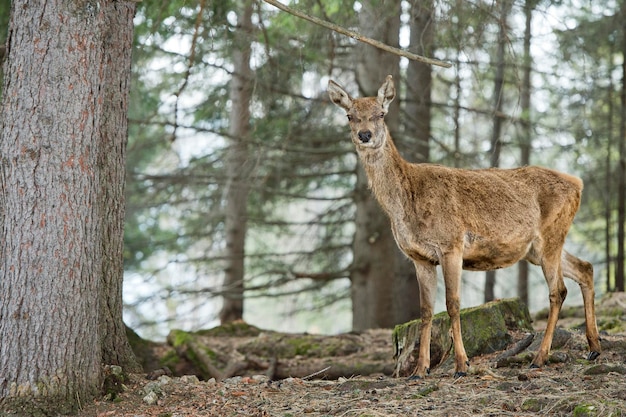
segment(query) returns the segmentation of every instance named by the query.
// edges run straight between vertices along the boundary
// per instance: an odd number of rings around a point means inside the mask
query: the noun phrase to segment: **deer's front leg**
[[[417,365],[410,378],[415,379],[423,378],[430,370],[430,347],[433,311],[437,286],[436,266],[429,263],[419,262],[414,262],[419,286],[421,322],[420,327],[420,344]]]
[[[450,319],[455,355],[455,378],[461,377],[466,375],[469,367],[469,361],[463,343],[461,331],[460,314],[460,290],[462,267],[462,253],[460,249],[453,249],[452,251],[442,254],[442,265],[446,294],[446,306]]]

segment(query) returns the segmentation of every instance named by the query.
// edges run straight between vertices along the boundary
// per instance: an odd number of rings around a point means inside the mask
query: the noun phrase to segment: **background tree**
[[[393,313],[394,309],[393,286],[396,276],[396,269],[399,258],[395,242],[391,232],[388,219],[369,190],[367,177],[362,167],[358,165],[354,195],[355,213],[355,228],[353,254],[354,258],[350,276],[353,317],[352,326],[354,330],[359,331],[370,328],[390,327],[395,324]],[[359,96],[375,96],[382,80],[389,74],[399,79],[399,58],[367,45],[358,44],[355,52],[356,68],[356,81],[359,86]],[[364,35],[381,41],[392,46],[399,46],[400,2],[381,0],[363,4],[359,14],[360,29]],[[386,121],[392,134],[398,132],[399,124],[399,99],[391,104]]]
[[[505,49],[508,42],[508,16],[513,2],[505,0],[500,3],[498,26],[497,47],[494,64],[495,70],[493,97],[493,124],[489,151],[490,157],[490,167],[500,167],[500,158],[502,146],[502,140],[503,106],[505,93],[504,88],[505,68],[506,64],[505,59]],[[486,271],[484,302],[492,301],[495,297],[494,290],[496,278],[496,270]]]
[[[100,391],[102,360],[108,360],[132,367],[136,365],[128,347],[121,318],[121,284],[122,272],[120,259],[123,209],[121,198],[125,134],[124,127],[129,55],[134,2],[104,2],[98,9],[88,2],[51,2],[43,4],[12,2],[3,91],[0,145],[2,206],[0,221],[2,236],[0,243],[2,303],[0,307],[0,370],[0,410],[34,415],[70,412]]]
[[[232,55],[233,69],[229,92],[231,104],[228,135],[229,143],[225,161],[226,180],[225,225],[226,266],[223,285],[225,289],[223,305],[220,314],[220,321],[224,323],[242,319],[243,315],[245,265],[245,250],[247,221],[248,195],[250,191],[250,177],[254,162],[249,150],[250,134],[250,105],[254,82],[250,62],[252,36],[253,28],[252,22],[253,2],[247,0],[238,4],[241,11],[238,15]]]
[[[626,3],[622,2],[620,13],[622,25],[621,29],[622,33],[622,82],[620,98],[621,98],[621,106],[620,121],[618,183],[618,212],[617,221],[618,225],[617,240],[617,252],[616,265],[615,288],[618,291],[624,291],[625,287],[626,253],[626,235],[625,231],[626,227],[626,24],[624,19],[626,16]]]
[[[520,165],[525,166],[530,164],[532,145],[531,114],[531,77],[533,61],[531,54],[532,24],[532,14],[535,7],[536,0],[526,0],[524,3],[524,18],[523,57],[521,70],[522,72],[522,82],[520,94],[520,101],[521,113],[519,131]],[[529,301],[528,293],[529,275],[529,265],[527,261],[523,260],[518,263],[518,296],[527,306]]]

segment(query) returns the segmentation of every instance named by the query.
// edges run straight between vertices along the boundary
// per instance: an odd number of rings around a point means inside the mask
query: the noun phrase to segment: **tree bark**
[[[122,316],[123,305],[122,296],[123,276],[124,272],[123,257],[125,206],[125,177],[126,149],[128,134],[128,102],[130,89],[131,67],[131,58],[133,39],[133,21],[136,3],[131,1],[124,2],[115,1],[105,5],[110,9],[106,11],[107,24],[104,39],[105,94],[102,124],[102,137],[99,163],[102,168],[100,202],[100,216],[103,220],[103,232],[102,249],[104,254],[102,266],[102,283],[100,299],[100,336],[102,347],[102,363],[110,365],[119,365],[127,371],[140,371],[141,367],[137,361],[129,344]]]
[[[24,415],[67,414],[99,393],[101,383],[101,366],[103,355],[111,354],[115,348],[102,346],[102,332],[118,336],[114,327],[121,324],[121,299],[116,299],[107,307],[103,307],[102,297],[119,297],[121,228],[119,195],[118,184],[109,187],[108,181],[118,181],[121,173],[108,171],[124,165],[121,134],[108,132],[125,112],[119,103],[106,103],[113,95],[106,85],[117,77],[108,71],[120,63],[109,61],[116,53],[107,54],[106,48],[111,46],[109,25],[116,21],[128,26],[116,48],[131,50],[132,4],[122,2],[60,1],[36,2],[14,1],[12,5],[1,113],[0,148],[0,225],[2,236],[0,241],[0,341],[0,410]],[[103,324],[105,315],[110,321]]]
[[[355,220],[356,227],[353,248],[354,260],[350,275],[353,318],[353,330],[358,331],[373,328],[391,327],[395,324],[394,315],[393,285],[395,278],[395,267],[398,257],[398,250],[392,235],[389,221],[368,188],[365,172],[359,164],[357,171],[357,178],[355,194],[356,215]],[[359,16],[360,24],[364,35],[380,40],[389,45],[399,45],[400,2],[382,0],[363,3]],[[359,45],[357,49],[357,81],[362,95],[376,95],[377,90],[388,73],[398,79],[400,58],[366,45]],[[392,132],[397,131],[399,116],[399,100],[392,102],[386,121]]]
[[[616,263],[615,290],[622,292],[625,290],[625,270],[626,262],[625,247],[626,243],[625,239],[626,217],[626,22],[622,19],[622,32],[623,36],[622,49],[623,60],[622,65],[622,79],[621,102],[620,127],[619,150],[618,183],[618,210],[617,251]],[[626,3],[624,3],[621,10],[622,18],[626,17]]]
[[[519,138],[520,146],[521,166],[530,165],[530,158],[532,146],[530,113],[531,109],[530,103],[531,97],[531,81],[532,59],[530,50],[532,33],[531,29],[532,15],[535,0],[526,0],[524,5],[525,21],[525,26],[523,48],[523,71],[520,103],[522,112],[521,119],[521,130]],[[529,270],[527,261],[521,260],[518,264],[518,296],[527,306],[529,302],[528,294]]]
[[[249,180],[250,165],[248,144],[250,125],[250,104],[252,92],[252,79],[253,75],[250,64],[253,3],[249,0],[238,1],[242,11],[238,16],[238,24],[232,56],[234,69],[230,87],[230,96],[232,104],[230,113],[229,146],[226,162],[227,178],[225,232],[227,262],[223,284],[224,294],[223,305],[219,316],[222,324],[242,319],[245,287],[244,282],[245,241],[247,226],[247,202],[250,189]]]
[[[507,20],[511,5],[510,0],[506,0],[501,3],[501,9],[499,26],[497,52],[496,53],[496,71],[494,85],[494,102],[493,125],[490,154],[490,167],[498,167],[500,163],[500,156],[502,144],[501,141],[502,117],[504,76],[505,68],[505,48],[507,40]],[[495,297],[494,291],[496,279],[496,271],[486,271],[486,276],[484,296],[484,302],[493,301]]]

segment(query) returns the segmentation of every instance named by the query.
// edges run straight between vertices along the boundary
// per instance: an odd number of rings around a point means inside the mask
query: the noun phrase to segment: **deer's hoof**
[[[456,379],[467,376],[467,373],[465,372],[455,372],[454,377],[454,379]]]
[[[600,352],[594,351],[590,351],[587,357],[588,362],[589,361],[592,361],[596,359],[600,356]]]
[[[541,367],[541,366],[534,364],[536,363],[531,363],[530,367],[528,368],[533,369],[540,369]]]
[[[416,381],[421,380],[424,378],[421,376],[417,375],[413,375],[407,378],[408,381]]]

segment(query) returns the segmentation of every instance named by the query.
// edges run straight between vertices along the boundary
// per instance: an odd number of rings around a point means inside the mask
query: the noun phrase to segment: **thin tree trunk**
[[[612,71],[614,70],[613,65],[613,59],[615,52],[615,42],[610,42],[609,60],[610,64],[607,69],[607,79],[609,82],[607,89],[607,115],[607,137],[605,167],[605,213],[605,252],[606,266],[605,270],[606,278],[606,291],[613,291],[612,258],[612,230],[613,224],[612,220],[613,206],[613,197],[612,150],[614,139],[613,128],[614,130],[614,92],[615,86],[613,82]]]
[[[505,64],[505,48],[507,41],[507,24],[508,14],[511,6],[510,1],[506,0],[501,3],[501,9],[496,60],[496,70],[494,88],[494,103],[493,126],[491,141],[490,158],[490,167],[498,167],[500,163],[502,118],[504,76]],[[496,279],[496,271],[486,271],[486,276],[484,296],[484,301],[487,302],[495,298],[494,290]]]
[[[102,123],[102,145],[100,156],[102,169],[100,202],[101,216],[103,220],[104,238],[102,242],[103,258],[100,312],[100,335],[102,346],[102,363],[122,366],[127,371],[137,372],[141,370],[128,341],[122,317],[122,289],[124,268],[123,263],[123,251],[125,200],[125,175],[126,147],[128,135],[128,121],[127,116],[131,71],[131,56],[133,40],[133,21],[136,3],[131,1],[126,2],[116,1],[107,5],[111,10],[106,14],[108,19],[107,30],[105,37],[105,84],[104,117]]]
[[[366,176],[360,164],[357,169],[357,180],[355,194],[355,204],[356,208],[355,223],[356,227],[353,248],[354,260],[350,275],[353,317],[353,330],[357,331],[373,328],[391,327],[395,324],[393,300],[395,275],[395,265],[398,259],[398,250],[392,235],[388,219],[368,189]],[[400,3],[395,1],[381,0],[363,3],[359,18],[363,34],[393,46],[399,44]],[[359,45],[357,49],[358,56],[357,79],[362,95],[375,95],[378,88],[387,75],[392,74],[397,80],[399,72],[399,58],[395,56],[366,45]],[[394,101],[387,117],[387,123],[391,130],[397,130],[399,117],[399,100]]]
[[[622,31],[623,35],[622,48],[623,59],[622,68],[621,112],[620,121],[619,155],[618,178],[618,212],[617,251],[616,264],[615,291],[624,291],[625,275],[625,265],[626,261],[625,252],[626,202],[626,20],[626,3],[622,3]]]
[[[227,178],[225,232],[227,262],[223,284],[224,292],[223,305],[219,316],[222,324],[243,318],[245,259],[245,245],[247,226],[247,202],[250,189],[249,181],[250,161],[248,145],[250,126],[250,104],[252,93],[252,72],[250,65],[253,4],[251,0],[242,0],[238,2],[241,8],[232,56],[234,69],[230,86],[230,96],[232,105],[230,113],[229,146],[226,162]]]
[[[530,50],[532,33],[531,29],[533,6],[534,0],[526,0],[524,5],[525,21],[525,26],[523,48],[523,70],[521,94],[521,104],[522,117],[521,115],[520,137],[521,165],[530,165],[530,157],[532,148],[531,125],[530,112],[531,114],[531,81],[532,59]],[[528,278],[529,267],[527,261],[523,260],[518,263],[518,296],[527,306],[529,302],[528,291],[529,276]]]
[[[108,73],[107,54],[109,43],[107,27],[115,19],[130,25],[130,5],[113,7],[112,2],[52,1],[41,3],[13,1],[1,113],[0,142],[0,193],[4,210],[0,213],[0,292],[2,299],[0,306],[0,412],[16,410],[25,415],[69,413],[99,393],[103,352],[101,330],[115,332],[100,324],[105,310],[116,321],[117,307],[106,310],[101,305],[103,295],[117,296],[119,260],[107,261],[109,246],[103,242],[109,238],[113,243],[114,258],[119,255],[119,234],[118,201],[107,201],[114,209],[103,219],[103,185],[108,180],[117,180],[117,175],[108,176],[106,170],[125,162],[117,157],[104,161],[107,150],[124,155],[117,146],[113,151],[104,142],[121,140],[107,135],[110,127],[107,100],[112,92],[106,84],[116,77]],[[119,189],[105,187],[111,198],[118,197]],[[128,42],[116,47],[130,49]],[[103,224],[111,220],[116,223],[110,227]]]

